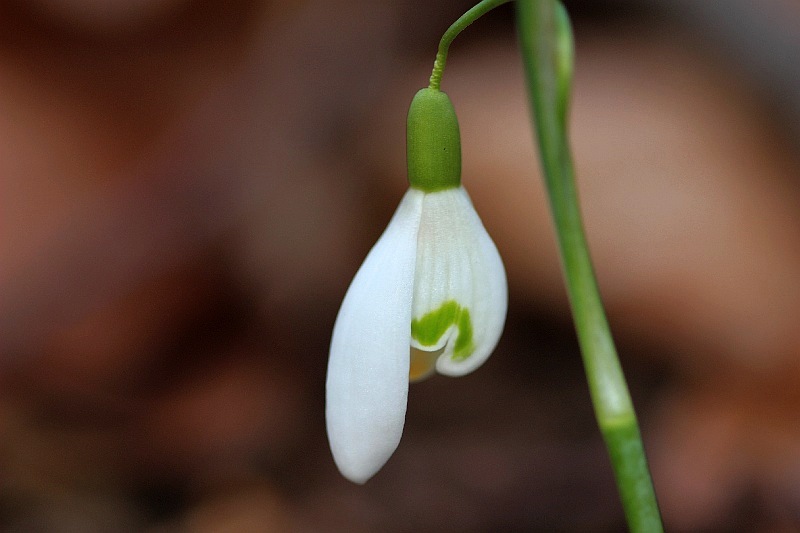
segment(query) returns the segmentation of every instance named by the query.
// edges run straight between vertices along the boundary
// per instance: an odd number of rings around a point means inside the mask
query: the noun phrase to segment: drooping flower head
[[[362,484],[382,467],[399,444],[404,424],[409,380],[423,379],[435,372],[451,376],[465,375],[481,365],[493,351],[504,327],[507,305],[507,284],[502,261],[461,184],[461,156],[459,128],[454,109],[446,93],[428,87],[419,91],[410,106],[407,128],[407,148],[409,188],[384,233],[367,256],[348,289],[336,320],[331,343],[326,390],[326,415],[328,435],[335,462],[345,477]]]

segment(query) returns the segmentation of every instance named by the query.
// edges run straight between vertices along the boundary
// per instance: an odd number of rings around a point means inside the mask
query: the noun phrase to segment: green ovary
[[[422,346],[432,346],[436,344],[452,325],[456,325],[458,329],[458,335],[454,343],[452,359],[458,361],[464,360],[471,355],[474,350],[473,337],[473,330],[469,310],[460,306],[455,300],[447,300],[439,308],[424,315],[418,319],[412,319],[411,328],[411,336]]]

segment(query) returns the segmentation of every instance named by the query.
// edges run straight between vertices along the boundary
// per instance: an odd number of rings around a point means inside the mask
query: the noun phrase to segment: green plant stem
[[[568,17],[562,5],[555,0],[519,0],[518,5],[518,28],[532,113],[538,139],[541,160],[559,244],[569,297],[597,421],[609,452],[629,528],[633,532],[661,532],[663,528],[635,414],[601,301],[583,228],[574,179],[573,163],[567,136],[567,119],[572,73],[573,44]]]
[[[441,38],[429,83],[429,89],[440,90],[441,79],[445,66],[450,45],[457,35],[476,20],[489,11],[503,4],[507,3],[512,0],[483,0],[468,11],[452,24]]]

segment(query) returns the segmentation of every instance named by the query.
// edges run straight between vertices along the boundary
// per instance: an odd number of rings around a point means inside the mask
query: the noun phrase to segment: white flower
[[[497,344],[505,321],[507,302],[507,287],[504,269],[498,251],[483,226],[465,190],[461,186],[428,193],[412,188],[406,193],[389,225],[369,254],[350,285],[336,320],[331,344],[327,383],[326,413],[328,436],[335,461],[343,476],[362,484],[379,470],[398,446],[404,425],[409,379],[423,378],[434,371],[451,376],[460,376],[472,371],[486,360]]]
[[[383,235],[369,253],[347,291],[336,320],[331,343],[326,392],[326,416],[328,436],[335,461],[343,476],[362,484],[383,466],[399,444],[404,425],[409,380],[423,379],[435,371],[455,377],[471,372],[485,361],[498,343],[505,320],[507,305],[507,285],[502,261],[460,182],[461,163],[460,134],[453,106],[445,93],[429,88],[420,90],[412,101],[408,117],[407,142],[409,181],[411,185]]]

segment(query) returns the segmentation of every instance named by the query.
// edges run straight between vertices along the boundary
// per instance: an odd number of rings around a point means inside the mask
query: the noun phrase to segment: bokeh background
[[[404,192],[404,120],[410,98],[426,81],[440,34],[471,2],[460,0],[369,1],[5,0],[0,5],[0,526],[2,532],[354,532],[623,531],[624,524],[608,461],[593,418],[566,301],[530,129],[510,6],[505,6],[468,29],[454,44],[443,84],[461,117],[465,182],[508,267],[510,306],[506,331],[494,356],[478,372],[460,379],[437,377],[411,387],[404,441],[384,469],[363,488],[345,481],[335,469],[324,434],[324,381],[330,331],[344,290]],[[800,531],[800,5],[794,0],[568,0],[577,36],[577,71],[572,128],[582,202],[599,280],[638,411],[665,520],[670,531]]]

